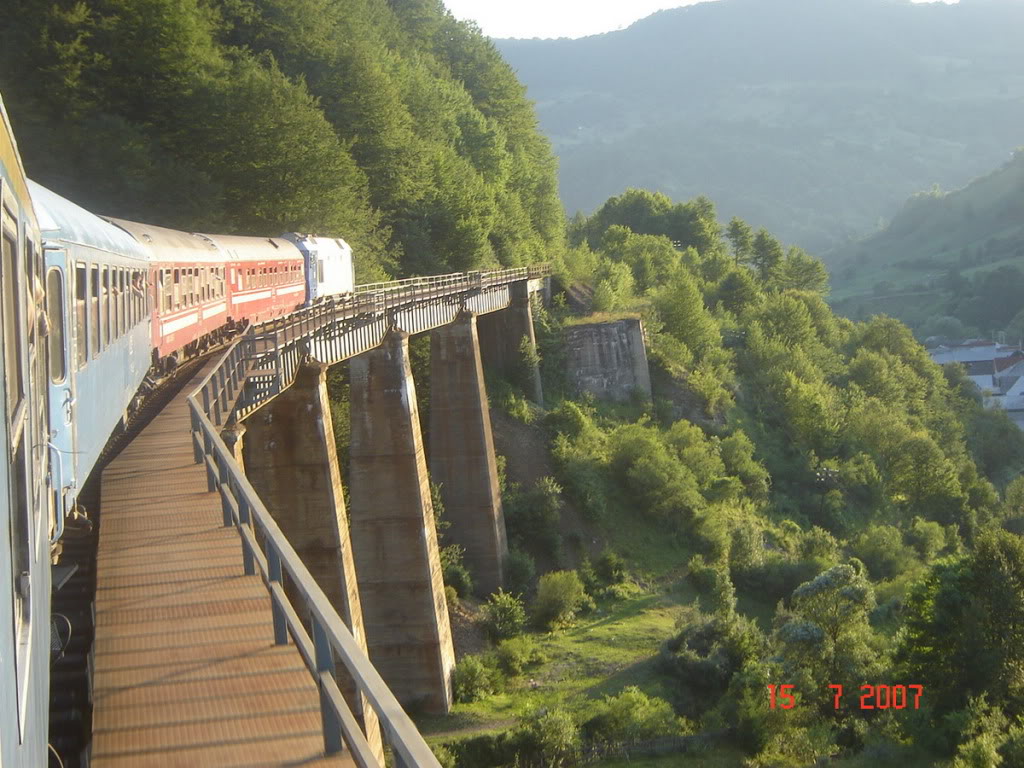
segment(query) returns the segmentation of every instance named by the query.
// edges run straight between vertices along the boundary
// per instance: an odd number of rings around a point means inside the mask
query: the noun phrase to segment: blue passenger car
[[[150,252],[128,233],[37,184],[30,182],[45,245],[47,298],[54,316],[50,327],[50,420],[62,461],[54,471],[62,507],[70,512],[82,484],[95,466],[104,445],[124,416],[151,366],[151,308],[149,304]]]
[[[51,543],[56,540],[61,520],[54,516],[53,500],[47,485],[51,453],[46,398],[48,356],[41,242],[25,176],[3,104],[0,100],[0,275],[0,341],[4,372],[0,384],[0,442],[3,448],[0,460],[0,764],[5,768],[46,766],[49,693],[50,637]]]

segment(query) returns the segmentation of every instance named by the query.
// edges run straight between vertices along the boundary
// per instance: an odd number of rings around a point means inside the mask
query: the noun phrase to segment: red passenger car
[[[169,359],[171,366],[177,363],[180,351],[190,354],[210,340],[219,337],[228,321],[228,302],[224,255],[209,237],[151,225],[110,218],[111,222],[122,228],[150,250],[152,257],[150,281],[154,311],[152,321],[152,340],[155,359]]]
[[[227,271],[228,317],[236,323],[247,320],[255,325],[292,312],[306,302],[306,285],[303,256],[293,243],[281,238],[267,238],[221,235],[203,235],[219,248]]]

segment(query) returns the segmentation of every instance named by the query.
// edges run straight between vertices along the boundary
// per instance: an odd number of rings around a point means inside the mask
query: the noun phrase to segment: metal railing
[[[269,513],[222,439],[220,431],[223,426],[289,385],[302,358],[301,342],[317,333],[327,333],[337,322],[380,315],[387,310],[419,302],[548,275],[546,265],[484,273],[453,274],[358,286],[354,293],[329,300],[243,332],[225,352],[209,374],[188,397],[195,462],[205,466],[208,490],[220,494],[224,527],[234,526],[240,535],[244,573],[260,575],[270,594],[276,643],[284,645],[292,638],[319,690],[325,754],[337,754],[347,747],[359,768],[382,768],[334,679],[339,661],[378,717],[384,739],[391,748],[397,768],[441,768],[436,758]],[[284,590],[285,573],[309,614],[309,632]]]
[[[206,400],[209,382],[219,379],[222,392],[227,392],[234,377],[218,373],[223,370],[238,371],[240,350],[249,345],[254,334],[250,332],[236,341],[214,369],[188,398],[195,462],[205,465],[208,491],[220,493],[224,527],[234,526],[240,535],[244,573],[251,576],[258,573],[269,591],[272,606],[275,644],[284,645],[292,638],[319,691],[325,754],[333,755],[347,748],[359,768],[382,768],[337,684],[335,674],[338,661],[348,671],[357,688],[377,714],[384,739],[390,747],[400,768],[440,768],[439,763],[406,713],[394,697],[272,517],[227,448],[196,395]],[[283,590],[285,573],[303,602],[310,619],[309,632]]]
[[[387,313],[453,296],[465,295],[500,287],[510,283],[544,277],[551,272],[546,264],[488,272],[458,273],[360,285],[350,294],[334,297],[260,325],[258,334],[255,328],[249,328],[232,348],[200,391],[204,411],[216,427],[244,417],[289,386],[309,349],[309,341],[316,336],[330,335],[343,323],[366,323]],[[334,344],[328,343],[335,359],[343,359],[343,346],[335,335]],[[328,364],[336,360],[321,360]]]

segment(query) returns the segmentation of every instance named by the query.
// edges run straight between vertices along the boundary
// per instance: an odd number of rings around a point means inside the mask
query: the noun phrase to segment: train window
[[[5,229],[2,234],[2,266],[0,266],[0,280],[3,286],[3,326],[5,370],[7,378],[7,399],[8,413],[13,425],[15,414],[24,396],[24,373],[22,359],[21,315],[17,287],[20,282],[16,234]]]
[[[104,349],[109,345],[111,336],[112,302],[110,301],[111,283],[110,267],[104,266],[101,271],[101,292],[103,325],[102,332],[102,345]]]
[[[127,285],[128,303],[127,330],[133,329],[138,319],[139,299],[138,270],[129,270],[127,274],[128,286]]]
[[[141,272],[137,270],[129,271],[130,288],[129,319],[128,321],[129,329],[133,328],[138,322],[141,316],[141,287],[140,278]]]
[[[173,307],[173,286],[170,269],[164,269],[162,272],[162,282],[164,301],[164,312],[170,311]]]
[[[79,369],[86,364],[88,357],[88,327],[86,303],[87,295],[87,269],[85,264],[77,263],[75,273],[75,331],[78,365]]]
[[[172,304],[174,309],[180,308],[181,304],[181,272],[178,268],[173,271],[173,300]]]
[[[31,562],[31,536],[32,532],[28,477],[30,472],[24,434],[22,434],[14,455],[14,460],[10,467],[11,485],[10,511],[11,539],[11,563],[14,591],[13,597],[15,641],[18,653],[17,673],[20,693],[22,692],[27,670],[25,646],[28,642],[31,610],[29,575]]]
[[[51,381],[56,384],[63,382],[66,376],[66,362],[64,338],[64,289],[63,276],[60,270],[52,269],[47,273],[46,290],[46,309],[49,322],[49,334],[48,338],[49,354],[49,372]]]
[[[126,329],[128,312],[128,301],[129,297],[126,291],[126,271],[123,269],[118,269],[118,282],[119,298],[118,305],[119,311],[118,336],[124,335]]]
[[[324,259],[317,259],[317,282],[321,284],[324,282]]]
[[[90,321],[90,332],[91,342],[90,346],[91,354],[93,358],[99,354],[100,348],[100,271],[98,266],[92,266],[90,270],[90,300],[91,306]]]

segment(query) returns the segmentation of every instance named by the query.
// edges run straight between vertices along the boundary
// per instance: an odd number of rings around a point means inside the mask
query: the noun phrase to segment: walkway
[[[354,765],[348,757],[324,758],[319,694],[294,644],[275,646],[269,596],[258,576],[244,576],[238,531],[223,527],[219,495],[207,492],[205,469],[193,463],[186,396],[210,370],[205,367],[102,473],[101,520],[97,558],[96,621],[93,672],[93,734],[90,763],[94,768],[191,766]]]

